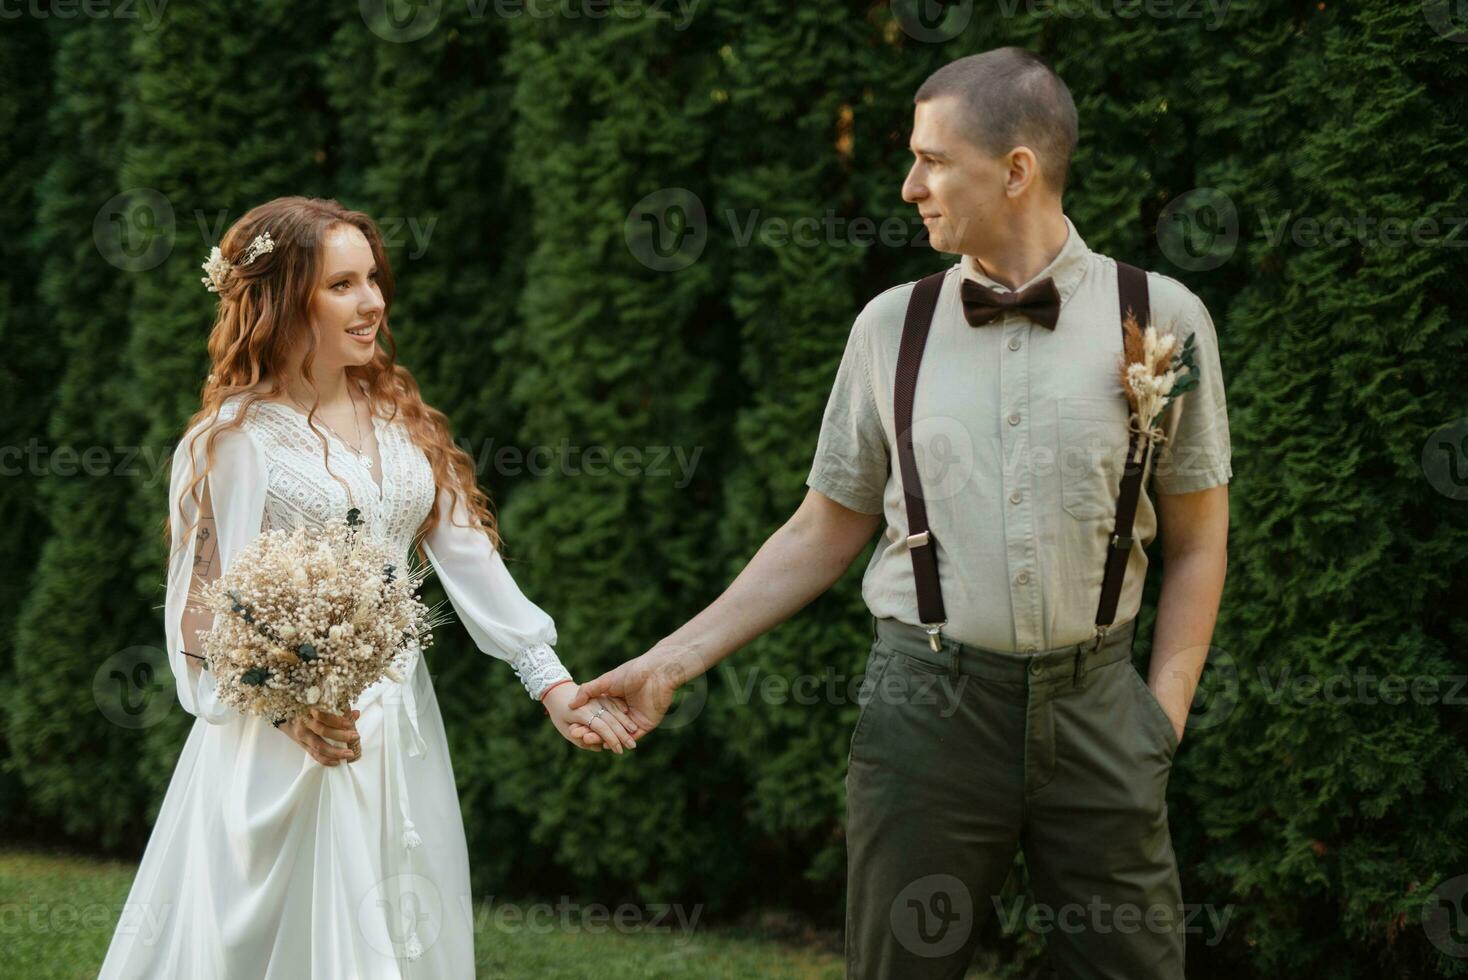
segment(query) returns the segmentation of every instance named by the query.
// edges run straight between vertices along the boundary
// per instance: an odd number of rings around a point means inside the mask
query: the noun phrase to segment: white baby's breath
[[[402,681],[398,667],[412,645],[422,649],[432,644],[432,628],[447,620],[437,607],[427,608],[416,593],[429,574],[429,567],[403,568],[403,561],[361,532],[362,523],[352,516],[321,528],[267,529],[240,552],[227,573],[199,590],[198,601],[215,612],[214,626],[202,635],[204,659],[214,676],[221,701],[246,712],[291,719],[314,707],[342,715],[362,692],[382,678]]]

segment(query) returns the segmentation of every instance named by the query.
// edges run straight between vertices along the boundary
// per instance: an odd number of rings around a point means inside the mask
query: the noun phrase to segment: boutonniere
[[[1189,335],[1179,350],[1176,335],[1170,332],[1161,334],[1150,324],[1143,333],[1130,311],[1123,324],[1124,352],[1119,365],[1122,386],[1131,410],[1128,430],[1139,435],[1134,462],[1140,462],[1148,448],[1166,441],[1166,437],[1157,423],[1173,399],[1197,387],[1198,378],[1193,335]]]

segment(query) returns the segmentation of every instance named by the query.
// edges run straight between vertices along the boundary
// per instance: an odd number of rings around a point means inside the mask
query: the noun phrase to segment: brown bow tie
[[[964,279],[961,284],[961,296],[965,317],[970,325],[975,327],[987,324],[1009,309],[1022,313],[1041,326],[1054,330],[1060,310],[1060,296],[1051,278],[1047,277],[1017,292],[1012,291],[1000,292],[969,279]]]

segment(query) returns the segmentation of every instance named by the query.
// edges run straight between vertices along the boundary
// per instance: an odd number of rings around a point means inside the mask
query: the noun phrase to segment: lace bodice
[[[553,650],[556,634],[553,620],[520,592],[487,535],[472,525],[464,499],[446,489],[437,489],[428,459],[412,439],[404,421],[374,414],[373,429],[380,458],[380,486],[368,465],[318,419],[314,431],[303,412],[280,402],[255,400],[238,429],[222,432],[216,441],[214,465],[207,482],[215,518],[215,540],[174,541],[165,612],[170,660],[178,679],[181,703],[196,714],[214,714],[211,683],[181,662],[185,644],[179,629],[191,577],[185,571],[209,562],[217,548],[219,570],[227,569],[231,556],[263,530],[319,526],[358,507],[366,532],[408,563],[415,536],[438,494],[441,516],[433,532],[424,539],[424,549],[461,622],[482,651],[510,663],[530,696],[538,698],[551,683],[570,677]],[[175,453],[169,499],[176,535],[194,523],[196,512],[192,499],[177,500],[191,479],[189,443],[203,422],[185,436]],[[218,419],[227,423],[238,416],[244,397],[236,394],[222,404]],[[203,471],[205,438],[193,445],[193,463]],[[416,670],[416,650],[407,668]]]
[[[314,432],[302,412],[274,401],[258,401],[243,424],[260,444],[269,464],[269,491],[266,497],[262,528],[292,530],[302,525],[319,526],[328,518],[344,516],[351,507],[359,508],[368,535],[388,546],[399,558],[406,559],[415,533],[433,505],[435,489],[430,463],[400,423],[389,423],[374,413],[373,428],[380,455],[380,489],[371,468],[317,418]],[[229,402],[227,418],[236,416],[239,402]]]

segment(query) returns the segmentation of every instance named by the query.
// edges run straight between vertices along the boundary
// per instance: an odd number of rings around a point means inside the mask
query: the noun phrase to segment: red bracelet
[[[556,682],[545,689],[539,699],[543,705],[543,709],[548,716],[549,714],[548,708],[544,708],[544,701],[549,692],[561,684],[570,683],[571,679],[567,678]]]

